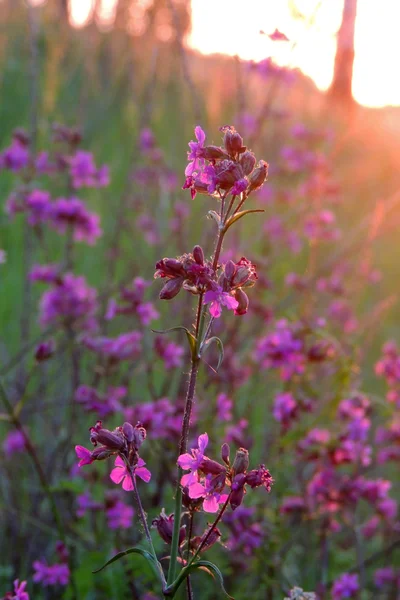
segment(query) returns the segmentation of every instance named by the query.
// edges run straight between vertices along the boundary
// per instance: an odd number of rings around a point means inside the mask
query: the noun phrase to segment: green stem
[[[196,346],[192,356],[191,369],[187,391],[182,427],[181,437],[179,447],[179,455],[186,453],[190,427],[190,421],[194,399],[196,382],[200,361],[199,355],[201,337],[204,326],[205,317],[205,313],[203,305],[203,294],[199,295],[195,329]],[[171,545],[170,559],[167,582],[169,586],[175,580],[177,559],[179,546],[179,535],[181,523],[182,501],[182,489],[180,483],[184,471],[178,466],[177,483],[175,498],[174,523],[173,535]]]
[[[132,468],[127,459],[123,456],[122,456],[129,473],[132,482],[135,499],[137,507],[139,511],[139,517],[142,524],[149,547],[152,554],[156,563],[159,564],[156,552],[155,551],[150,532],[148,525],[146,516],[141,500],[137,486],[136,481],[136,477]],[[162,569],[159,569],[160,573],[161,580],[163,587],[165,584],[165,578]]]

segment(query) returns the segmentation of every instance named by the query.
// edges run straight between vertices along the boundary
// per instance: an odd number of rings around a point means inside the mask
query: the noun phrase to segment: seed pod
[[[209,474],[218,475],[222,473],[225,473],[226,469],[224,466],[213,460],[205,457],[201,462],[199,468],[203,473],[207,475]]]
[[[227,153],[220,147],[212,145],[208,145],[210,146],[205,146],[201,151],[201,157],[207,160],[216,160],[220,159],[227,158],[229,157]]]
[[[258,165],[256,169],[253,171],[249,177],[250,184],[248,189],[248,193],[249,193],[258,189],[263,185],[268,175],[268,163],[261,160]]]
[[[235,265],[232,260],[229,260],[225,265],[224,273],[226,278],[230,283],[235,274],[235,269],[236,269]]]
[[[245,472],[249,465],[249,454],[247,450],[243,448],[239,448],[236,453],[235,459],[232,468],[234,475],[240,474]]]
[[[250,151],[245,151],[241,156],[239,160],[245,174],[246,175],[250,175],[254,169],[256,162],[256,158],[254,154]]]
[[[125,435],[126,440],[130,443],[133,441],[134,437],[134,429],[133,425],[127,422],[125,422],[122,427],[123,434]]]
[[[174,524],[174,514],[166,515],[164,507],[160,514],[157,518],[152,521],[152,526],[156,528],[160,536],[167,544],[171,544],[172,540]],[[186,530],[185,526],[181,526],[179,534],[179,547],[185,539]]]
[[[160,292],[159,297],[161,299],[169,300],[174,298],[178,294],[182,287],[183,283],[183,278],[179,277],[174,279],[169,279],[163,287]]]

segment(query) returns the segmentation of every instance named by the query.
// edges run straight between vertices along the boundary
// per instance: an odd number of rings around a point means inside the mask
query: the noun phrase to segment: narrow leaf
[[[150,330],[154,333],[161,334],[167,334],[176,331],[181,330],[185,331],[189,344],[190,349],[192,356],[194,355],[196,347],[196,339],[195,337],[186,327],[182,326],[178,326],[164,330]]]
[[[225,232],[237,221],[243,217],[248,214],[255,213],[261,213],[266,212],[262,209],[248,209],[250,210],[245,210],[237,213],[231,216],[226,223],[224,229]]]
[[[155,572],[158,578],[163,582],[162,571],[161,565],[155,561],[154,557],[147,551],[140,548],[134,547],[120,552],[113,557],[109,560],[100,568],[92,572],[97,573],[101,571],[109,565],[130,554],[138,554],[144,557],[149,563]]]
[[[223,344],[220,338],[214,336],[210,338],[203,344],[201,351],[201,354],[208,349],[210,345],[214,342],[215,342],[218,348],[219,355],[218,362],[216,367],[216,371],[218,371],[220,367],[223,360],[224,354],[224,349]]]

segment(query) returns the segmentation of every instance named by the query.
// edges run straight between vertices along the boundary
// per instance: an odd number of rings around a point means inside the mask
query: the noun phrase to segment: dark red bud
[[[174,524],[174,514],[166,515],[164,508],[163,508],[160,514],[157,518],[152,521],[152,526],[156,528],[161,538],[169,545],[172,541],[173,532]],[[185,526],[180,528],[179,537],[179,546],[184,542],[186,535]]]
[[[239,161],[242,167],[245,174],[246,175],[250,175],[254,169],[256,163],[256,159],[255,155],[251,152],[249,151],[245,151],[241,156]]]
[[[201,151],[201,157],[206,159],[207,160],[217,160],[229,157],[225,151],[220,147],[212,145],[211,145],[204,147]]]
[[[168,300],[172,299],[178,294],[182,287],[183,283],[183,278],[172,279],[168,280],[161,290],[159,296],[162,301],[163,299]]]
[[[126,422],[125,422],[122,427],[122,430],[125,437],[130,444],[133,441],[134,437],[134,428],[130,423]]]
[[[248,310],[249,304],[249,300],[247,295],[241,288],[237,288],[233,293],[234,298],[239,302],[238,306],[234,310],[234,314],[238,316],[240,316],[246,314]]]
[[[49,359],[54,353],[55,347],[54,343],[51,339],[49,342],[43,342],[38,345],[36,349],[35,356],[35,357],[38,362],[42,362]]]
[[[243,140],[239,133],[232,127],[230,127],[225,130],[224,140],[224,144],[227,151],[230,155],[234,155],[241,151],[243,147]]]
[[[228,444],[226,443],[224,443],[221,447],[221,456],[223,461],[229,466],[230,462],[230,449]]]
[[[199,245],[196,245],[193,249],[193,257],[197,264],[202,265],[204,265],[204,253],[202,249]]]
[[[207,475],[209,474],[218,475],[226,472],[226,468],[222,465],[218,463],[218,462],[211,459],[205,458],[201,461],[199,469],[205,474]]]
[[[123,450],[125,446],[125,442],[123,438],[119,435],[112,432],[106,429],[101,429],[97,431],[92,431],[91,436],[91,441],[94,443],[100,443],[108,449],[112,450],[119,451]]]
[[[228,281],[231,281],[234,276],[236,268],[235,263],[231,260],[230,260],[225,264],[225,268],[224,270],[225,276]]]

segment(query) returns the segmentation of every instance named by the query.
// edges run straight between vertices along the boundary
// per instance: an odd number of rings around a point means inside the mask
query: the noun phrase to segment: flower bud
[[[260,465],[258,469],[254,469],[247,473],[246,478],[246,482],[251,488],[260,487],[262,484],[269,493],[271,491],[271,487],[274,481],[268,469],[266,469],[265,465]]]
[[[232,260],[229,260],[225,265],[224,273],[227,280],[230,282],[234,276],[236,268],[235,265]]]
[[[183,278],[176,278],[174,279],[169,279],[163,287],[160,292],[159,297],[162,301],[163,299],[168,300],[173,299],[179,292],[181,290],[183,283]]]
[[[242,151],[243,145],[243,140],[239,133],[235,129],[234,127],[229,126],[225,128],[224,145],[227,151],[230,155],[234,155]]]
[[[133,438],[132,443],[136,450],[138,450],[145,440],[147,435],[146,429],[140,424],[142,423],[137,423],[137,424],[133,429]]]
[[[182,263],[177,259],[169,258],[167,258],[162,261],[166,269],[167,270],[168,270],[171,275],[181,275],[182,273]]]
[[[249,177],[250,184],[248,189],[248,193],[259,189],[264,183],[268,175],[268,163],[261,160],[258,165],[256,169],[253,171]]]
[[[204,253],[202,248],[198,245],[196,245],[193,249],[193,257],[196,263],[200,265],[204,265]]]
[[[93,461],[96,460],[103,460],[107,459],[114,454],[115,454],[115,450],[112,450],[107,448],[103,446],[99,446],[94,449],[91,453],[91,458]]]
[[[196,550],[201,544],[203,540],[207,537],[207,541],[202,547],[200,553],[204,552],[211,547],[220,540],[221,536],[220,530],[216,526],[208,536],[209,529],[206,530],[202,536],[195,536],[192,540],[190,545],[192,550]]]
[[[95,444],[99,443],[108,449],[116,451],[120,451],[124,449],[125,445],[125,442],[122,436],[102,428],[102,429],[91,431],[91,441]]]
[[[249,304],[249,300],[247,295],[240,287],[233,292],[233,296],[236,300],[238,302],[238,306],[234,309],[234,314],[238,316],[239,316],[243,315],[247,313]]]
[[[230,449],[228,444],[226,443],[224,443],[221,447],[221,457],[224,462],[229,466],[230,464]]]
[[[215,461],[206,457],[204,457],[201,462],[199,468],[203,473],[207,475],[209,474],[218,475],[226,472],[226,468],[222,465]]]
[[[235,459],[232,468],[234,475],[241,474],[239,473],[244,473],[247,469],[249,465],[249,454],[247,450],[243,448],[239,448],[236,453]]]
[[[128,442],[130,443],[133,441],[134,437],[134,428],[130,423],[126,422],[125,422],[122,427],[122,430],[125,437]]]
[[[230,503],[232,510],[235,510],[242,503],[245,492],[245,488],[244,486],[246,481],[246,477],[242,472],[234,477],[231,490]]]
[[[217,160],[225,158],[229,158],[229,157],[225,151],[220,147],[212,145],[208,145],[201,149],[201,158],[203,158],[207,160]]]
[[[241,156],[239,160],[240,163],[243,169],[245,175],[250,175],[254,169],[256,163],[256,159],[255,155],[251,152],[249,151],[245,151]]]
[[[174,524],[174,514],[166,515],[164,507],[160,514],[157,518],[152,521],[152,526],[156,528],[160,536],[167,544],[171,544],[172,540]],[[186,533],[185,526],[181,526],[179,534],[179,546],[184,542]]]
[[[35,356],[37,362],[42,362],[49,359],[54,353],[55,347],[54,342],[51,340],[47,342],[43,342],[38,345],[36,349]]]
[[[23,129],[22,128],[19,128],[15,129],[12,135],[13,139],[17,141],[22,145],[27,146],[30,144],[30,137],[28,133]]]

